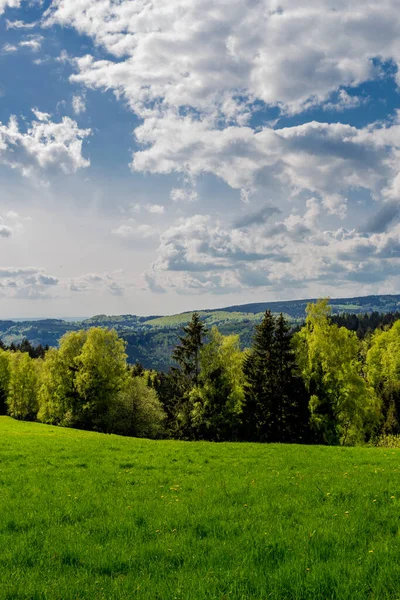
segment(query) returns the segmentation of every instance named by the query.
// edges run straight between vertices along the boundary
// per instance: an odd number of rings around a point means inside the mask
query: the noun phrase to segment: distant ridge
[[[331,298],[330,303],[334,313],[341,312],[371,312],[375,311],[380,312],[395,310],[400,307],[400,294],[389,294],[387,295],[372,295],[347,298]],[[308,299],[251,303],[240,305],[234,305],[223,308],[207,310],[203,312],[216,312],[220,311],[233,312],[243,312],[256,314],[268,310],[277,313],[282,312],[297,318],[302,317],[305,313],[305,309],[308,303],[316,302],[317,298],[312,298]]]

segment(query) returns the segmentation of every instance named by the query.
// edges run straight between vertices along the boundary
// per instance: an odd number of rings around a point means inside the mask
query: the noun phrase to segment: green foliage
[[[82,403],[82,413],[84,425],[91,429],[109,432],[108,413],[112,408],[113,404],[117,402],[119,392],[124,389],[129,376],[126,363],[125,342],[119,338],[115,330],[108,330],[98,327],[88,330],[86,340],[79,355],[76,359],[77,370],[75,377],[75,386]]]
[[[10,357],[9,353],[0,348],[0,415],[5,415],[7,412],[7,399],[9,387],[10,373]]]
[[[172,375],[174,382],[176,401],[175,417],[177,421],[175,425],[177,434],[184,438],[190,438],[193,434],[191,426],[191,415],[192,403],[190,397],[191,392],[194,387],[198,385],[200,370],[200,355],[203,344],[203,340],[207,330],[198,313],[194,312],[190,322],[183,329],[183,335],[179,337],[179,343],[175,348],[173,352],[172,357],[177,366],[172,368]]]
[[[162,437],[164,433],[164,424],[166,416],[155,389],[149,387],[145,377],[131,377],[126,383],[123,388],[119,393],[117,400],[113,405],[110,412],[110,425],[113,432],[118,434],[139,437],[146,437],[154,439]]]
[[[46,355],[43,366],[39,396],[39,408],[38,419],[45,423],[78,426],[83,422],[83,400],[78,392],[76,384],[76,376],[78,372],[78,358],[87,339],[87,332],[82,330],[77,332],[70,332],[64,335],[60,342],[59,350],[51,349]]]
[[[37,390],[39,378],[39,371],[41,367],[41,361],[32,359],[28,353],[13,352],[9,354],[9,367],[10,367],[7,398],[8,414],[16,419],[31,420],[35,419],[38,411],[37,396]]]
[[[104,431],[110,431],[110,420],[109,413],[113,411],[113,406],[118,400],[118,394],[124,388],[129,377],[126,363],[125,344],[118,336],[116,332],[100,328],[93,328],[88,331],[70,332],[62,338],[59,350],[51,350],[46,356],[39,395],[40,410],[39,417],[43,422],[74,426]]]
[[[217,441],[237,439],[240,425],[244,401],[244,393],[245,379],[243,371],[244,354],[240,349],[239,336],[223,336],[215,326],[211,330],[210,341],[202,347],[200,355],[200,373],[198,384],[190,391],[191,416],[192,426],[197,438]]]
[[[373,441],[373,445],[377,447],[384,448],[400,448],[400,435],[388,434],[382,434],[377,438]]]
[[[292,441],[305,441],[305,435],[308,419],[307,398],[301,379],[298,375],[291,343],[291,337],[288,324],[282,314],[276,319],[271,312],[267,310],[260,325],[257,325],[252,347],[245,360],[244,371],[247,381],[245,389],[246,395],[243,419],[243,435],[245,440],[260,441],[279,441],[283,442]]]
[[[366,359],[366,373],[368,380],[381,404],[382,420],[382,429],[383,433],[400,433],[400,323],[398,320],[391,328],[385,331],[376,331],[372,337]]]
[[[374,420],[375,408],[373,400],[365,381],[361,375],[360,352],[360,344],[355,333],[331,323],[329,319],[331,310],[326,299],[308,306],[306,324],[295,337],[297,359],[301,372],[310,395],[311,424],[321,442],[331,444],[349,444],[364,440],[366,427]]]

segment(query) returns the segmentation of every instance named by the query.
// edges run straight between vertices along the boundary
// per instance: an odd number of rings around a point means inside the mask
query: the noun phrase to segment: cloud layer
[[[8,115],[0,125],[0,163],[31,180],[47,183],[67,174],[78,190],[77,197],[93,209],[93,257],[91,266],[67,277],[46,269],[5,279],[20,290],[32,288],[34,294],[71,294],[76,297],[100,292],[118,298],[142,287],[155,293],[239,295],[254,292],[266,297],[308,296],[337,290],[394,290],[400,267],[400,114],[393,109],[398,106],[400,77],[400,14],[396,0],[313,1],[279,0],[53,0],[45,6],[35,2],[37,20],[24,22],[24,3],[19,0],[0,0],[0,14],[16,18],[16,12],[6,9],[21,8],[18,20],[4,22],[11,37],[3,44],[3,60],[25,57],[63,80],[63,92],[52,107],[44,100],[33,107],[33,119]],[[140,264],[143,275],[117,272],[122,251],[135,253],[131,263]],[[0,244],[12,246],[17,225],[4,218],[0,222]],[[61,26],[67,32],[51,56]],[[100,111],[100,92],[107,92]],[[119,139],[111,139],[115,127]]]

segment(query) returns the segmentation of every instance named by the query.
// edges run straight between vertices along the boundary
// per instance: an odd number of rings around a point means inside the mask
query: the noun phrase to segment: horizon
[[[211,308],[198,308],[187,310],[177,313],[153,314],[148,314],[126,313],[117,314],[99,313],[84,317],[80,316],[71,316],[63,317],[55,316],[33,317],[0,317],[0,321],[28,322],[33,321],[52,320],[56,320],[76,322],[82,322],[89,319],[101,316],[112,318],[124,316],[151,317],[155,318],[173,316],[177,314],[190,314],[196,312],[211,311],[221,311],[235,307],[250,306],[256,304],[273,304],[303,302],[314,302],[321,298],[298,298],[287,300],[263,301],[239,304],[227,305]],[[336,302],[340,300],[346,300],[346,301],[371,297],[383,297],[400,296],[400,294],[392,293],[394,294],[371,294],[363,296],[339,297],[330,297],[324,296],[331,302]]]
[[[395,293],[400,272],[400,91],[399,11],[395,0],[376,6],[357,0],[348,4],[289,0],[231,1],[170,0],[136,4],[127,0],[0,0],[0,186],[0,294],[2,315],[28,314],[41,319],[51,315],[113,314],[174,314],[191,311],[194,304],[206,309],[251,303],[285,301],[298,295],[308,299],[337,294],[341,297]]]

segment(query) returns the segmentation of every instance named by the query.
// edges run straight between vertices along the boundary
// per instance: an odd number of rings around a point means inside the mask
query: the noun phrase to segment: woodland
[[[127,362],[125,341],[112,329],[97,327],[68,332],[62,337],[58,348],[33,346],[26,340],[19,344],[0,344],[0,413],[16,419],[128,436],[190,440],[270,442],[339,445],[354,445],[366,443],[385,443],[400,432],[400,321],[397,315],[332,315],[328,299],[323,299],[307,305],[307,314],[304,324],[293,327],[283,314],[277,315],[267,310],[255,328],[250,347],[242,350],[238,334],[223,335],[215,325],[209,330],[198,313],[193,313],[172,353],[172,366],[167,373]]]

